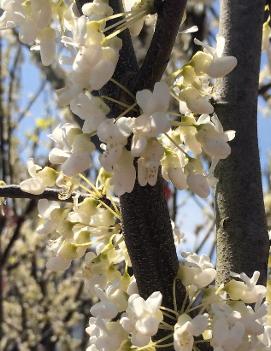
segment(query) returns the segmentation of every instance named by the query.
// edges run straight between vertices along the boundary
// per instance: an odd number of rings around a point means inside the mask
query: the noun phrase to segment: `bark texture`
[[[124,234],[126,243],[141,296],[146,298],[154,291],[160,290],[163,295],[163,305],[169,307],[173,308],[172,294],[173,281],[177,273],[178,267],[178,260],[175,248],[169,214],[163,191],[163,180],[159,174],[157,184],[153,187],[149,186],[143,187],[136,183],[133,191],[122,196],[120,200],[123,219]],[[168,62],[176,37],[186,4],[186,0],[173,0],[165,2],[156,1],[156,7],[158,10],[158,18],[155,32],[151,44],[144,61],[139,71],[136,75],[133,88],[134,92],[146,88],[153,89],[154,83],[160,80]],[[179,283],[179,294],[180,298],[184,296],[184,288]]]
[[[251,276],[255,270],[261,271],[261,282],[265,283],[269,243],[268,239],[263,201],[259,154],[257,138],[257,103],[262,29],[265,0],[222,0],[221,5],[220,34],[224,36],[226,40],[225,54],[237,56],[238,65],[233,72],[223,80],[219,89],[219,97],[216,111],[225,130],[231,129],[236,130],[236,138],[231,142],[232,152],[229,158],[220,162],[217,168],[217,175],[219,179],[216,192],[217,230],[217,269],[218,273],[217,282],[219,284],[229,280],[230,270],[238,273],[244,272]]]

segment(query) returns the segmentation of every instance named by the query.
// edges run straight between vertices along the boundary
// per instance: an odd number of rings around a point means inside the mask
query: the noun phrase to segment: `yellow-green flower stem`
[[[160,345],[158,345],[164,341],[169,340],[167,339],[172,338],[173,334],[170,334],[159,340],[154,343],[155,342],[149,343],[149,344],[142,347],[140,347],[138,348],[133,346],[131,347],[137,351],[149,350],[148,349],[148,348],[155,347],[165,347],[163,346],[168,344]]]
[[[187,159],[192,159],[192,157],[184,150],[166,133],[163,134],[177,147],[175,148],[177,148],[189,158]]]
[[[193,127],[197,128],[197,125],[184,123],[184,122],[175,121],[171,121],[171,125],[177,127]]]
[[[172,111],[167,112],[168,114],[181,117],[182,116],[184,116],[182,114]]]
[[[122,242],[124,241],[124,239],[122,235],[113,245],[116,247],[117,246]],[[112,241],[115,235],[114,236],[113,234],[112,238],[111,242]]]
[[[86,191],[87,192],[92,196],[93,196],[93,192],[88,188],[85,186],[81,184],[79,184],[79,187]]]
[[[120,28],[124,26],[124,24],[130,24],[130,22],[132,22],[136,20],[134,19],[138,20],[141,16],[142,17],[147,14],[145,9],[144,11],[140,11],[132,13],[131,13],[125,18],[107,27],[103,30],[103,33],[105,33],[110,30],[116,27],[118,27]],[[126,25],[125,28],[125,29],[129,27]]]
[[[93,183],[87,178],[82,174],[80,172],[79,177],[83,180],[92,188],[96,195],[100,197],[101,195],[102,197],[102,195]]]
[[[201,292],[201,290],[200,290],[198,291],[197,291],[195,295],[190,299],[190,302],[185,310],[185,311],[189,311],[191,307],[196,300],[199,295]]]
[[[111,202],[114,208],[114,210],[103,201],[102,202],[101,197],[103,197],[103,195],[91,181],[82,174],[79,174],[79,177],[83,180],[91,187],[98,198],[97,197],[97,201],[98,201],[105,207],[115,216],[120,220],[121,219],[120,212],[118,208],[112,199],[109,199]],[[92,193],[89,188],[88,190],[91,194]],[[86,191],[88,189],[85,187],[84,187]]]
[[[163,311],[161,312],[165,311],[169,312],[173,314],[177,317],[179,316],[178,312],[166,307],[162,306],[159,308]]]
[[[117,18],[125,16],[128,14],[132,13],[130,12],[121,12],[123,13],[119,13],[112,15],[109,16],[101,19],[102,20],[97,21],[98,23],[102,24],[107,21]]]
[[[142,347],[138,347],[140,348],[133,346],[132,345],[131,349],[137,351],[142,351],[146,350],[146,351],[151,348],[155,346],[155,344],[153,343],[151,343]]]
[[[100,202],[100,204],[109,210],[117,219],[121,220],[121,216],[120,213],[115,212],[113,209],[100,199],[97,199],[98,202]]]
[[[93,192],[89,189],[83,185],[81,184],[78,186],[80,187],[86,191],[91,195],[93,199],[97,200],[100,204],[102,206],[103,206],[109,210],[113,215],[114,216],[120,220],[121,220],[121,218],[120,213],[115,212],[114,210],[103,201],[99,198],[100,194],[98,197],[98,198],[94,196],[93,197]]]
[[[112,198],[113,197],[108,197],[108,198],[113,206],[115,211],[118,213],[119,211],[119,209],[116,204]]]
[[[120,20],[117,22],[105,28],[102,32],[105,33],[110,30],[121,25],[129,20],[130,16],[131,17],[133,16],[129,15],[128,16],[121,20]],[[117,18],[122,16],[120,16],[116,17],[118,16],[114,17]],[[100,22],[104,21],[104,18],[102,21],[98,21]],[[110,18],[113,19],[115,18]]]
[[[176,95],[174,91],[171,91],[170,94],[173,98],[179,102],[180,100],[178,96]]]
[[[197,305],[193,307],[186,310],[187,313],[189,313],[199,308],[203,307],[205,310],[205,305],[204,304],[200,304],[198,305]]]
[[[167,344],[163,344],[159,345],[159,344],[154,347],[158,348],[162,348],[169,347],[173,346],[173,342]]]
[[[159,340],[154,343],[154,345],[160,344],[161,343],[167,340],[173,336],[173,334],[170,334],[166,336]]]
[[[178,308],[177,308],[176,293],[176,277],[173,282],[173,301],[174,309],[177,313]]]
[[[189,297],[187,293],[186,292],[185,298],[184,298],[180,312],[183,313],[184,313],[186,303],[187,303]]]
[[[178,316],[174,317],[165,311],[162,311],[163,315],[168,318],[173,320],[176,321],[177,317]]]
[[[121,106],[126,108],[129,107],[130,107],[130,105],[120,101],[116,99],[112,98],[108,96],[101,96],[101,98],[117,104]]]
[[[117,30],[112,33],[104,38],[102,43],[105,43],[113,38],[118,35],[125,30],[129,28],[129,26],[135,23],[142,17],[148,13],[145,11],[141,11],[143,12],[139,13],[136,15],[127,20],[125,24],[121,25],[120,26]]]
[[[117,120],[121,117],[124,116],[129,112],[134,109],[134,107],[138,104],[136,103],[135,103],[132,105],[120,114],[120,115],[116,117],[116,121]]]
[[[174,327],[168,323],[164,321],[161,321],[161,324],[160,324],[163,330],[164,328],[162,327],[165,327],[167,331],[168,330],[174,330]],[[160,326],[159,327],[160,329]]]
[[[76,247],[86,247],[94,245],[93,244],[93,242],[89,241],[90,242],[82,243],[72,243],[70,244]]]
[[[130,90],[128,89],[123,85],[113,78],[111,78],[110,81],[119,87],[124,91],[131,97],[135,100],[136,97],[135,96],[132,92],[128,91]]]

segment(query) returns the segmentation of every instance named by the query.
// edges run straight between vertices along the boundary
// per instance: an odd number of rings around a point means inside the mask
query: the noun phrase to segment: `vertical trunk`
[[[160,290],[163,295],[163,305],[169,307],[173,307],[172,295],[173,287],[173,281],[177,273],[178,267],[178,260],[175,248],[169,214],[163,190],[163,179],[159,174],[157,184],[153,187],[149,186],[141,187],[137,182],[133,190],[130,194],[123,195],[120,200],[123,219],[124,233],[125,239],[140,293],[145,299],[154,291]],[[168,2],[156,1],[156,5],[158,10],[158,18],[154,35],[150,47],[142,65],[135,79],[135,83],[133,89],[136,91],[146,88],[153,89],[154,83],[160,80],[168,62],[179,28],[186,4],[186,0],[173,0]],[[180,284],[178,284],[180,299],[184,297],[185,291],[184,287]]]
[[[268,251],[269,247],[263,200],[259,155],[257,139],[257,107],[258,87],[261,47],[261,40],[265,0],[222,0],[221,10],[220,33],[226,40],[225,54],[237,56],[238,66],[232,73],[222,80],[219,90],[219,96],[216,111],[225,130],[232,129],[236,130],[236,138],[231,142],[232,152],[229,158],[220,162],[217,168],[217,175],[219,179],[216,192],[217,230],[217,254],[218,284],[227,281],[231,271],[244,272],[251,276],[255,270],[259,270],[261,274],[261,281],[265,283]]]

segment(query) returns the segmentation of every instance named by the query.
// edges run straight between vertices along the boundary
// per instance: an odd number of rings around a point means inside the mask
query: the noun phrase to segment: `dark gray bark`
[[[216,111],[225,130],[231,129],[236,130],[236,138],[231,142],[232,152],[229,158],[219,162],[216,174],[219,179],[216,192],[217,258],[218,284],[229,280],[230,270],[238,273],[244,272],[251,276],[255,270],[259,270],[261,274],[261,282],[264,283],[266,279],[267,259],[269,246],[264,209],[257,135],[257,103],[261,45],[261,39],[265,0],[222,0],[220,24],[220,32],[226,39],[225,54],[237,56],[238,65],[233,72],[223,80],[219,89],[219,97]]]
[[[20,186],[16,185],[8,185],[6,186],[0,186],[0,197],[6,198],[10,198],[14,199],[18,198],[33,199],[37,200],[42,199],[47,199],[51,201],[56,201],[73,202],[73,198],[72,197],[77,194],[75,193],[71,193],[69,197],[65,199],[61,199],[61,191],[58,189],[49,189],[51,188],[45,189],[45,190],[42,194],[38,195],[34,195],[26,192],[20,189]],[[80,193],[79,201],[80,200],[81,201],[85,199],[85,198],[89,196],[89,194]]]
[[[120,200],[123,219],[124,234],[126,243],[133,267],[134,272],[138,285],[140,293],[145,299],[154,291],[160,290],[163,295],[163,305],[169,307],[173,307],[172,299],[173,281],[177,273],[178,267],[178,260],[175,248],[169,214],[163,191],[163,180],[159,174],[157,185],[153,187],[150,186],[142,187],[137,183],[131,193],[123,195]],[[155,32],[149,49],[142,65],[136,77],[135,83],[133,88],[134,92],[146,88],[152,89],[155,83],[160,80],[168,62],[176,37],[186,4],[186,0],[173,0],[165,2],[156,1],[156,7],[158,10],[158,18]],[[184,288],[179,283],[179,297],[184,298]]]

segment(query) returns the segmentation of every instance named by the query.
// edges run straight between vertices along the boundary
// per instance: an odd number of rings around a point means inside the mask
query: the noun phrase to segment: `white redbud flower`
[[[210,258],[204,255],[200,256],[194,253],[186,252],[181,255],[186,259],[181,264],[179,268],[179,275],[184,285],[187,286],[192,285],[199,289],[207,286],[214,281],[216,275],[216,271],[210,261]]]
[[[254,303],[263,298],[266,294],[266,287],[262,285],[257,285],[257,282],[260,276],[260,271],[255,271],[250,279],[245,273],[238,274],[233,272],[231,274],[234,278],[238,278],[242,281],[232,280],[226,284],[225,288],[227,292],[232,300],[241,300],[246,303]]]
[[[29,159],[27,163],[28,173],[30,174],[31,178],[25,180],[20,183],[20,189],[31,194],[38,195],[43,193],[46,187],[51,187],[55,185],[56,181],[56,175],[57,175],[55,170],[49,167],[46,167],[43,169],[39,166],[35,164],[34,163],[33,159]]]
[[[161,304],[162,300],[162,294],[158,291],[151,294],[147,300],[145,300],[137,294],[131,295],[128,300],[128,307],[125,314],[121,317],[120,323],[124,329],[132,335],[131,341],[134,346],[142,347],[146,345],[150,342],[150,338],[157,333],[160,322],[163,320],[163,315],[160,309]]]
[[[206,51],[209,56],[210,60],[208,64],[206,64],[204,68],[200,62],[201,58],[197,59],[197,56],[193,61],[196,72],[204,69],[204,73],[208,74],[211,78],[220,78],[225,76],[231,72],[237,65],[237,61],[236,57],[232,56],[227,56],[223,55],[224,51],[225,43],[225,37],[217,35],[217,45],[215,49],[197,39],[194,39],[195,43],[204,47]],[[200,68],[196,66],[200,64]]]
[[[178,320],[174,327],[174,347],[175,351],[192,351],[194,343],[194,336],[199,336],[207,329],[208,325],[208,314],[201,315],[197,315],[193,320],[191,317],[186,314],[182,314],[178,319]]]

